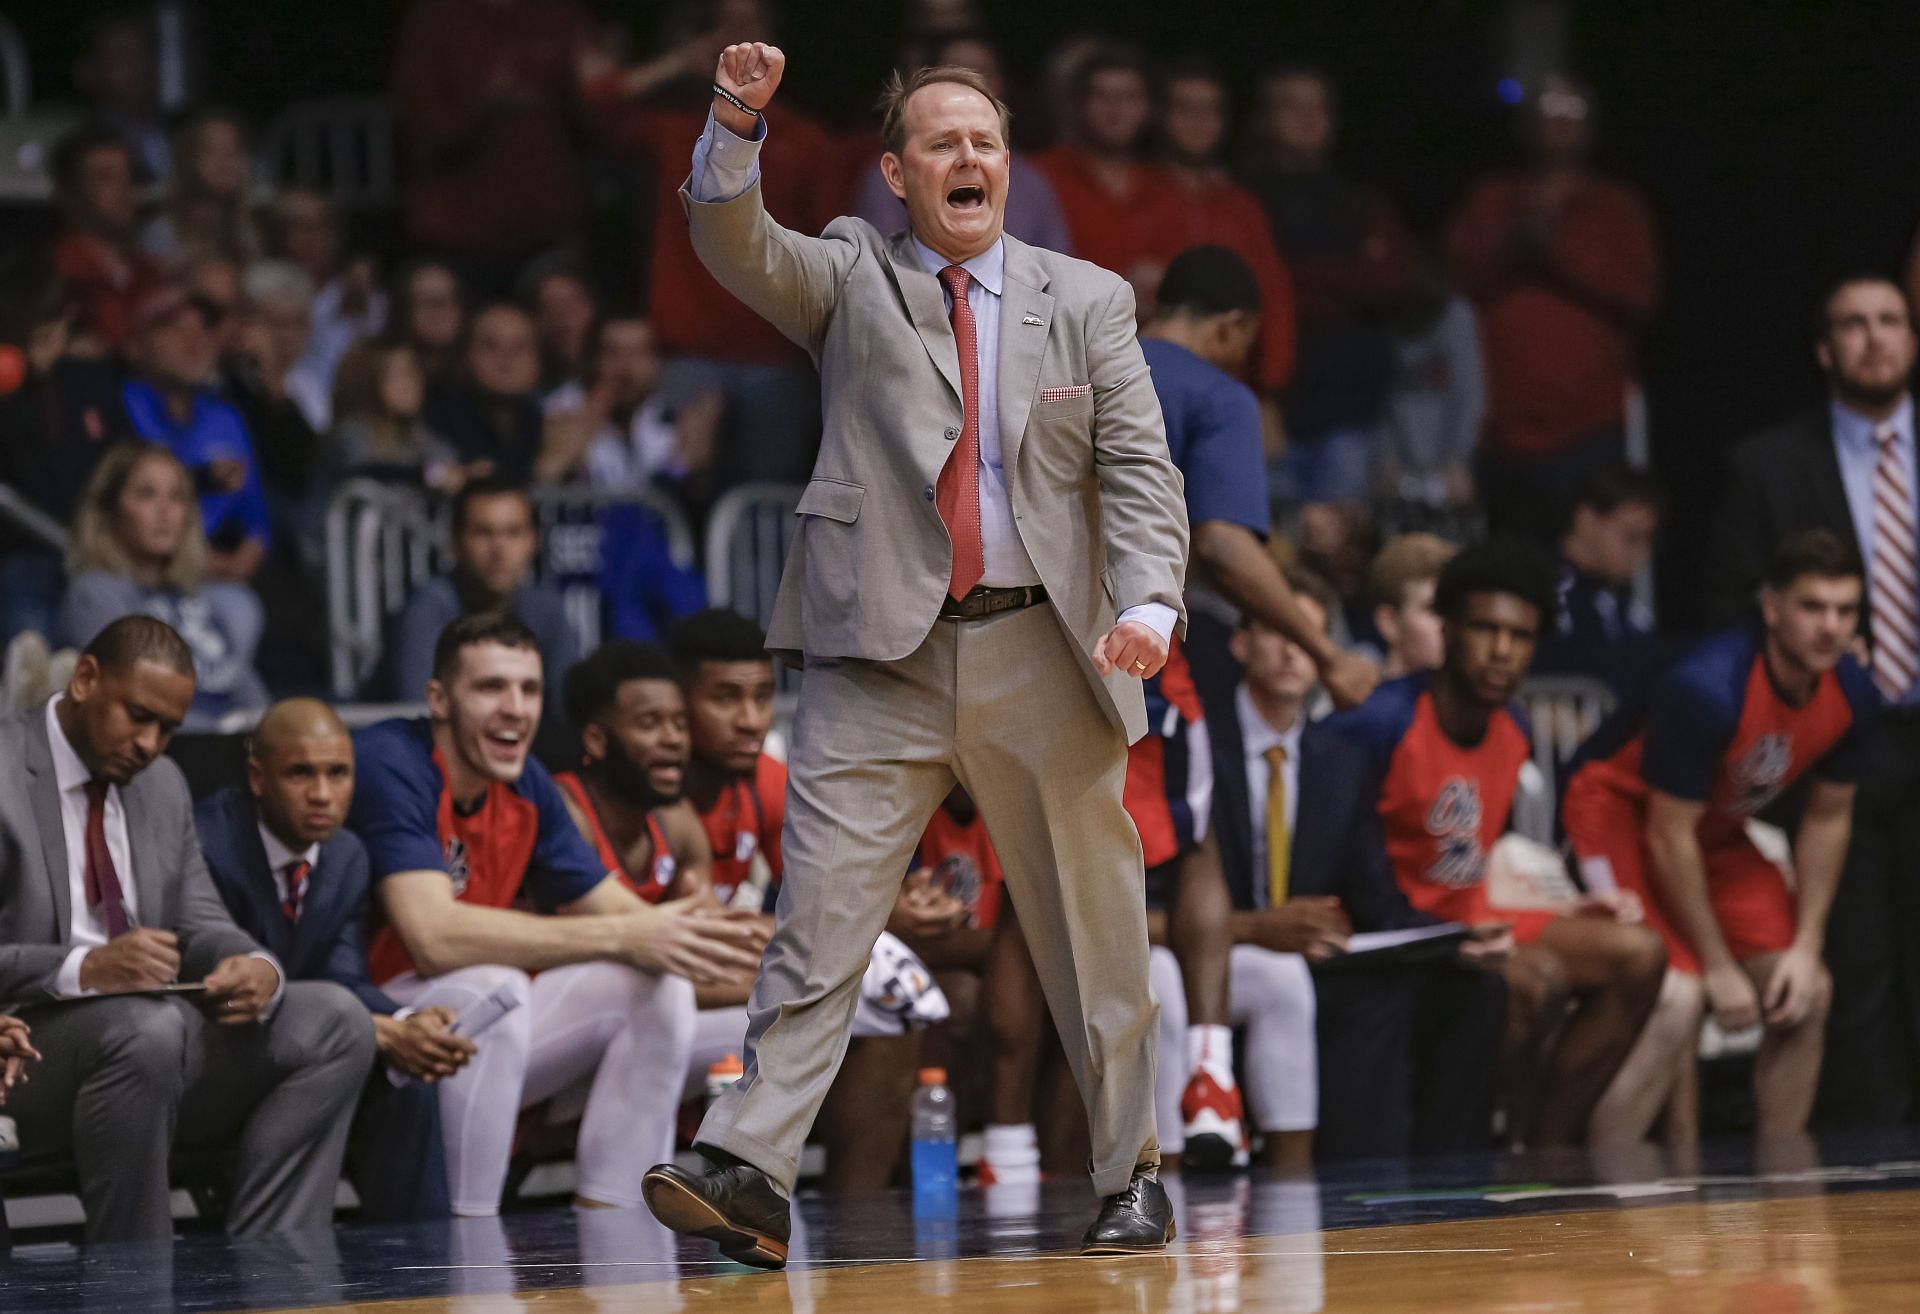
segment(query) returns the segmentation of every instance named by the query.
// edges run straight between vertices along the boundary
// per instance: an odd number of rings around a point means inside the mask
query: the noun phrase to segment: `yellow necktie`
[[[1288,754],[1284,746],[1273,746],[1264,753],[1269,769],[1269,782],[1266,801],[1266,835],[1269,907],[1278,907],[1286,901],[1290,864],[1290,832],[1287,820],[1285,766]]]

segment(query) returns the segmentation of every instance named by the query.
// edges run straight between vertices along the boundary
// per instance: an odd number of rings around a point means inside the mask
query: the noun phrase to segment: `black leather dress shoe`
[[[676,1232],[704,1237],[715,1242],[723,1254],[737,1262],[763,1268],[783,1268],[787,1260],[790,1231],[790,1205],[762,1171],[744,1163],[713,1166],[703,1173],[690,1174],[671,1164],[656,1165],[643,1177],[643,1195],[650,1210],[661,1223]]]
[[[1123,1192],[1105,1198],[1099,1214],[1083,1238],[1082,1253],[1086,1255],[1118,1255],[1159,1252],[1176,1237],[1176,1228],[1172,1209],[1164,1189],[1155,1177],[1143,1171],[1137,1171]]]

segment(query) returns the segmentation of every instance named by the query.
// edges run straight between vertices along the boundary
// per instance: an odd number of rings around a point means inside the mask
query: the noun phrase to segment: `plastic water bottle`
[[[744,1069],[740,1056],[729,1053],[709,1067],[706,1077],[706,1098],[709,1106],[744,1077]]]
[[[941,1068],[924,1068],[919,1073],[920,1086],[911,1099],[911,1167],[913,1188],[917,1198],[953,1200],[957,1191],[957,1116],[954,1096],[946,1084],[947,1072]]]

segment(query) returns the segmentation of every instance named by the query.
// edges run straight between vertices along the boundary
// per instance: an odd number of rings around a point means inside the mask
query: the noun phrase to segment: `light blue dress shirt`
[[[975,319],[979,397],[979,493],[984,570],[981,583],[988,587],[1033,586],[1041,581],[1015,529],[1006,481],[997,409],[998,366],[1005,253],[1004,241],[998,241],[986,251],[962,264],[970,276],[967,298]],[[950,262],[915,238],[913,245],[924,270],[937,278]],[[952,296],[941,280],[943,304],[950,322],[953,314]]]
[[[1908,487],[1920,501],[1920,481],[1916,480],[1914,413],[1912,399],[1907,398],[1887,421],[1877,423],[1835,401],[1829,405],[1835,452],[1862,559],[1866,563],[1869,590],[1873,587],[1874,478],[1878,461],[1878,449],[1874,434],[1881,424],[1891,424],[1901,436],[1893,449],[1904,465]],[[1903,706],[1920,703],[1920,681],[1900,700]],[[1915,506],[1916,523],[1920,523],[1920,505]]]
[[[991,248],[963,264],[971,276],[967,298],[975,316],[979,387],[980,497],[984,574],[981,582],[988,587],[1019,587],[1042,582],[1015,529],[1005,474],[998,421],[997,393],[1001,311],[1005,261],[1004,241],[997,241]],[[717,123],[710,113],[704,130],[693,151],[690,190],[695,202],[720,203],[739,197],[759,180],[759,152],[768,132],[764,118],[756,124],[757,136],[748,140]],[[1124,610],[1117,619],[1145,624],[1167,642],[1178,617],[1171,607],[1151,601]],[[924,270],[937,278],[949,262],[915,238],[914,247]],[[943,302],[951,318],[951,297],[942,282]]]

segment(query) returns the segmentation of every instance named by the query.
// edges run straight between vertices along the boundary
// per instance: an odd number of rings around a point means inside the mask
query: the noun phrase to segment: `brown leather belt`
[[[1043,602],[1047,596],[1044,586],[1037,585],[1008,588],[992,588],[977,586],[962,598],[956,601],[950,597],[944,600],[939,614],[942,619],[966,620],[977,619],[1004,612],[1022,609]]]

